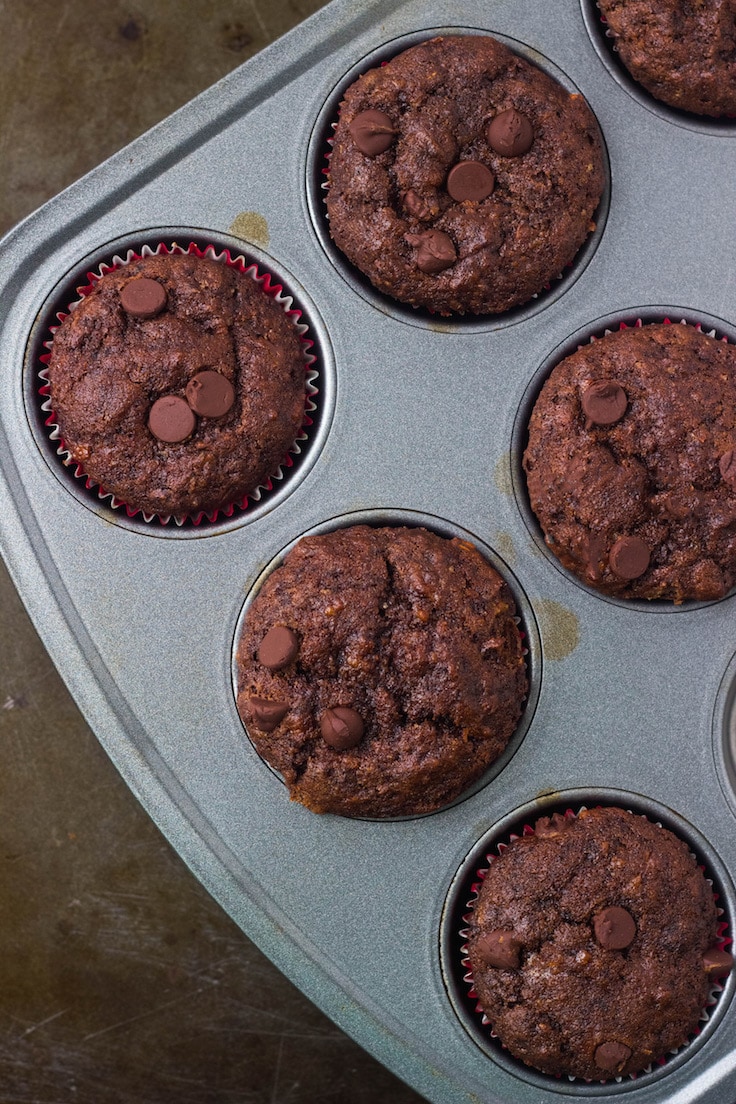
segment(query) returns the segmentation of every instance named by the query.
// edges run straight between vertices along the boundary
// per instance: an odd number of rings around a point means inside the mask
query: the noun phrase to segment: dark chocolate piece
[[[486,129],[486,136],[489,144],[495,152],[505,157],[516,157],[528,152],[533,142],[534,136],[532,125],[527,117],[515,109],[510,108],[496,116],[488,125]]]
[[[374,157],[386,151],[393,143],[396,133],[390,117],[383,112],[373,109],[368,109],[355,116],[349,125],[349,130],[358,149],[368,157]]]
[[[615,950],[621,950],[629,946],[633,941],[636,935],[636,925],[632,916],[625,908],[618,906],[610,906],[597,913],[594,919],[594,929],[597,940],[604,949]]]
[[[357,746],[361,742],[364,732],[363,720],[356,711],[348,707],[335,706],[325,711],[320,720],[320,727],[322,735],[326,743],[335,750],[347,750]]]
[[[486,965],[497,969],[510,970],[517,969],[520,964],[520,954],[522,943],[513,931],[503,930],[495,930],[484,934],[480,937],[476,946],[476,951],[481,961]]]
[[[704,967],[709,977],[719,977],[729,973],[733,969],[734,961],[733,956],[728,952],[715,946],[708,949],[703,958]]]
[[[296,634],[289,628],[283,625],[274,625],[268,631],[262,640],[258,650],[257,657],[259,663],[271,670],[281,670],[290,664],[297,655],[299,648],[299,640]]]
[[[467,201],[480,202],[492,194],[495,184],[494,174],[482,162],[468,160],[459,162],[451,169],[447,179],[447,191],[452,198],[459,202]]]
[[[589,423],[596,425],[606,426],[611,425],[619,421],[625,413],[628,405],[627,395],[622,386],[614,381],[598,381],[589,385],[582,394],[581,403],[584,412]]]
[[[454,244],[450,236],[440,230],[426,230],[418,233],[405,235],[406,242],[416,249],[416,264],[421,271],[428,274],[437,274],[452,266],[456,262],[457,254]]]
[[[630,1048],[624,1044],[614,1041],[601,1043],[595,1050],[594,1059],[597,1066],[604,1070],[614,1072],[621,1069],[631,1056],[632,1052]]]
[[[131,317],[145,319],[151,319],[163,311],[167,303],[167,293],[162,284],[157,280],[144,277],[140,277],[129,280],[120,290],[120,303],[124,311]]]
[[[177,443],[186,440],[194,431],[196,427],[196,417],[189,405],[184,399],[176,395],[165,395],[156,400],[151,407],[148,418],[148,426],[151,432],[158,440],[168,443]]]
[[[609,561],[611,569],[621,580],[632,580],[638,578],[646,572],[650,562],[650,550],[644,541],[634,536],[622,536],[615,541],[609,553]]]
[[[210,370],[205,370],[196,374],[188,383],[186,389],[186,397],[187,401],[196,414],[204,417],[217,418],[224,416],[232,407],[235,399],[235,392],[232,384],[229,379],[220,373]]]
[[[260,731],[267,733],[273,732],[289,711],[290,705],[286,703],[253,696],[248,699],[252,723]]]

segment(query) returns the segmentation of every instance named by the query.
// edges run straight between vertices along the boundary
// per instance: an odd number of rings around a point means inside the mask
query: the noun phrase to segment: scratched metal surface
[[[603,316],[672,315],[707,321],[733,339],[727,246],[732,234],[733,131],[685,124],[640,103],[600,60],[575,0],[555,0],[539,9],[517,3],[352,3],[336,0],[297,34],[286,38],[42,210],[3,243],[1,516],[4,554],[28,609],[80,706],[131,788],[204,884],[287,975],[371,1051],[431,1101],[542,1104],[585,1097],[729,1104],[736,1090],[731,978],[714,1027],[686,1059],[631,1086],[598,1088],[552,1083],[487,1055],[464,1030],[445,990],[438,952],[446,897],[458,867],[486,831],[520,807],[544,808],[558,794],[609,796],[675,823],[718,875],[724,903],[732,913],[736,842],[729,739],[733,675],[732,598],[701,608],[622,605],[588,593],[549,561],[525,509],[518,471],[520,427],[535,375],[556,348]],[[453,808],[420,820],[382,823],[322,819],[288,803],[285,791],[244,740],[229,685],[232,641],[243,600],[263,569],[295,536],[336,517],[390,516],[393,509],[460,527],[496,550],[527,599],[539,634],[540,701],[518,752],[495,780]],[[306,305],[327,369],[335,375],[334,413],[311,471],[273,508],[205,534],[153,535],[77,495],[52,466],[36,433],[23,360],[36,314],[63,272],[108,242],[151,226],[200,227],[220,240],[247,206],[248,216],[233,231],[268,228],[267,254]],[[375,300],[330,254],[320,222],[319,201],[304,184],[316,174],[310,137],[343,74],[390,40],[439,27],[484,29],[518,42],[521,51],[553,66],[586,95],[601,124],[611,163],[611,202],[605,227],[588,266],[509,326],[505,320],[430,323]]]

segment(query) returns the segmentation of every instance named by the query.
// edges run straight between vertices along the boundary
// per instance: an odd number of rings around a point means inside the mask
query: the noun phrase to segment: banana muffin
[[[673,107],[696,114],[716,117],[736,115],[736,9],[732,0],[710,0],[706,3],[693,3],[689,0],[598,0],[598,6],[611,32],[619,57],[633,78],[657,99]]]
[[[624,598],[713,600],[725,596],[736,583],[736,348],[689,325],[663,323],[621,329],[582,346],[553,369],[533,408],[524,460],[530,502],[550,549],[565,567],[595,589]]]
[[[135,511],[151,515],[184,517],[209,513],[238,502],[274,474],[298,435],[305,413],[305,361],[298,329],[277,302],[252,278],[231,265],[198,255],[157,253],[107,272],[64,319],[54,336],[47,370],[51,407],[66,450],[87,477]]]
[[[603,153],[597,125],[587,103],[490,36],[460,35],[430,39],[399,54],[386,64],[365,73],[344,93],[329,163],[327,202],[330,232],[336,244],[376,288],[401,301],[445,315],[455,312],[498,313],[525,302],[560,275],[594,227],[592,222],[604,185]]]
[[[584,809],[576,816],[543,817],[536,822],[533,833],[516,837],[491,861],[471,913],[467,947],[474,992],[496,1035],[512,1055],[543,1073],[598,1081],[640,1072],[693,1037],[715,980],[729,972],[733,960],[723,946],[712,889],[685,843],[668,830],[618,807]]]
[[[359,526],[303,538],[266,580],[247,610],[237,649],[238,709],[258,753],[284,777],[292,798],[316,812],[379,818],[433,812],[455,799],[485,772],[504,750],[519,721],[528,684],[524,652],[511,591],[494,567],[467,541],[442,537],[421,528]]]

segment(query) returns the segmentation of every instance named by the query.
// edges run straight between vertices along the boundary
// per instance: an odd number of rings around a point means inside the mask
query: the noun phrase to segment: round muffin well
[[[524,649],[512,594],[499,573],[469,541],[442,537],[423,528],[354,526],[302,538],[268,577],[248,605],[236,649],[237,705],[256,750],[285,779],[292,797],[314,811],[375,818],[418,815],[435,811],[459,797],[503,752],[519,722],[528,685]]]

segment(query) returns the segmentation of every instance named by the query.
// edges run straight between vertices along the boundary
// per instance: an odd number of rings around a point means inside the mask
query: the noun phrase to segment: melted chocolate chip
[[[123,309],[129,316],[137,318],[148,319],[155,317],[164,309],[167,303],[167,295],[164,286],[155,279],[139,277],[131,280],[124,285],[120,293],[120,302]]]
[[[512,107],[496,116],[488,125],[486,129],[486,137],[489,144],[495,152],[505,157],[514,157],[522,155],[530,149],[534,137],[532,125],[527,117]]]
[[[437,274],[452,266],[458,258],[453,241],[446,233],[436,230],[427,230],[416,234],[408,234],[404,236],[407,243],[416,249],[415,259],[418,268],[423,272],[429,274]]]
[[[193,433],[196,426],[196,418],[188,403],[181,397],[174,395],[165,395],[156,400],[149,411],[148,426],[152,434],[158,439],[167,443],[177,443],[185,440]]]
[[[611,950],[620,950],[630,945],[636,936],[636,924],[630,913],[622,907],[612,906],[604,909],[594,917],[594,929],[597,940],[604,949]]]
[[[396,133],[391,118],[383,112],[373,109],[369,109],[356,115],[350,123],[348,128],[357,148],[368,157],[374,157],[388,149],[394,140]]]
[[[476,944],[476,949],[479,957],[485,965],[495,968],[509,970],[517,969],[520,964],[520,952],[522,944],[513,931],[505,930],[494,930],[481,935]]]
[[[453,166],[447,178],[447,190],[450,196],[458,202],[467,201],[480,202],[492,194],[495,184],[494,174],[482,162],[472,161],[462,161]]]
[[[223,374],[210,370],[205,370],[196,374],[188,383],[186,389],[186,398],[189,405],[198,415],[211,418],[220,418],[231,409],[235,399],[235,392],[232,384]]]
[[[609,562],[611,569],[620,579],[628,581],[638,578],[646,572],[650,562],[650,550],[644,541],[637,537],[623,536],[616,540],[609,553]]]
[[[609,1071],[614,1071],[620,1069],[630,1057],[632,1053],[631,1049],[624,1044],[614,1041],[601,1043],[595,1050],[594,1059],[597,1066],[602,1069]]]
[[[703,957],[703,965],[709,977],[715,977],[722,976],[730,972],[734,964],[733,956],[728,952],[717,947],[712,947],[708,949]]]
[[[321,733],[326,743],[335,750],[346,750],[357,746],[363,737],[364,727],[363,720],[356,711],[348,707],[337,706],[328,709],[323,713],[320,722]]]
[[[274,625],[268,631],[262,640],[257,653],[257,658],[259,663],[271,670],[279,670],[287,666],[297,655],[299,647],[299,640],[296,634],[288,627],[281,625]]]
[[[720,474],[724,481],[736,486],[736,450],[730,448],[720,457],[719,464]]]
[[[253,725],[261,731],[267,733],[272,732],[288,713],[290,707],[288,703],[274,701],[253,696],[249,700],[250,711]]]
[[[618,422],[626,412],[628,404],[627,396],[623,387],[615,381],[599,381],[590,384],[582,394],[581,401],[582,408],[589,424],[607,426]]]

